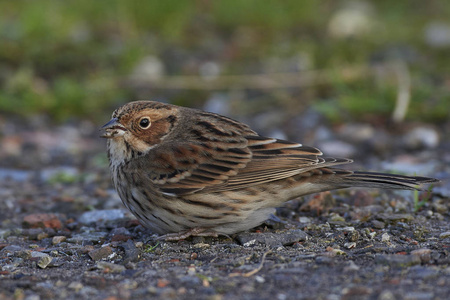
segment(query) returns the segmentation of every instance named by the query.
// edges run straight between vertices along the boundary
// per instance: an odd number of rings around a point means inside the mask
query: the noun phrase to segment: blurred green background
[[[154,99],[201,108],[210,99],[220,97],[233,105],[240,102],[239,111],[263,110],[275,106],[282,106],[296,114],[311,106],[333,121],[386,119],[391,117],[399,94],[403,90],[410,101],[406,116],[408,120],[434,122],[448,121],[450,106],[450,2],[446,0],[407,1],[374,0],[370,1],[262,0],[200,0],[196,1],[166,0],[133,1],[93,0],[66,1],[42,0],[38,1],[0,1],[0,113],[24,116],[47,114],[56,122],[79,118],[106,120],[115,107],[131,100]]]

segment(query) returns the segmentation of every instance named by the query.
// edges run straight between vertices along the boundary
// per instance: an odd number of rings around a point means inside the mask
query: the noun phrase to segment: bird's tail
[[[408,176],[392,174],[372,172],[367,172],[355,171],[350,175],[344,177],[344,184],[348,184],[349,186],[373,188],[394,189],[421,190],[421,185],[425,184],[429,184],[439,182],[439,180],[433,178],[418,176]]]

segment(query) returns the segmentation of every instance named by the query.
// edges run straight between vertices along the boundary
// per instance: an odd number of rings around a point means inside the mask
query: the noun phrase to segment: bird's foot
[[[208,228],[194,227],[194,228],[179,232],[166,234],[158,237],[157,240],[174,241],[184,240],[185,239],[192,236],[214,237],[216,237],[220,236],[218,235],[225,236],[231,239],[228,235],[221,233],[216,232],[209,229]]]

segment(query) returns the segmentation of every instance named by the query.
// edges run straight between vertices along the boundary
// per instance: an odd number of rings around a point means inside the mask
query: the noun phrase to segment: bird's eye
[[[139,121],[139,125],[142,129],[146,129],[150,127],[150,122],[149,118],[145,117],[143,118]]]

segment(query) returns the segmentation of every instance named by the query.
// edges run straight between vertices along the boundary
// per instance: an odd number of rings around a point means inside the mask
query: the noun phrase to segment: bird
[[[191,236],[227,236],[254,228],[263,223],[286,201],[310,194],[349,187],[416,190],[423,184],[438,183],[437,179],[419,176],[408,176],[383,173],[345,170],[335,166],[352,163],[352,159],[327,157],[317,148],[275,138],[262,136],[243,123],[221,115],[196,109],[153,101],[133,101],[118,108],[113,112],[111,120],[102,127],[101,137],[107,138],[107,153],[113,184],[124,204],[144,227],[159,235],[162,240],[173,241],[185,239]]]

